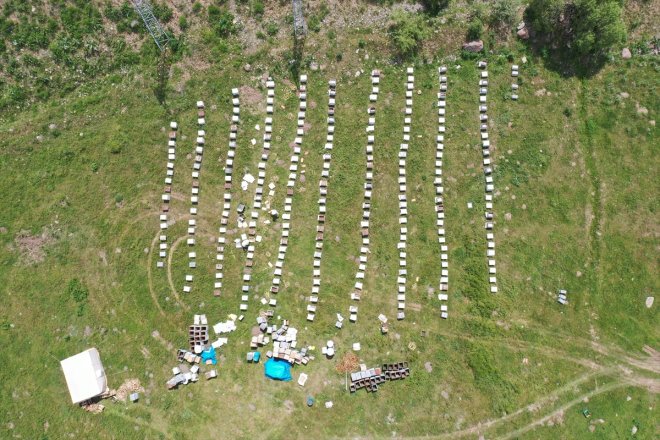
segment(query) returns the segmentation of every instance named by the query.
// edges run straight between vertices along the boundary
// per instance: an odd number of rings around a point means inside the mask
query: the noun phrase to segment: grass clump
[[[66,293],[66,297],[72,299],[77,306],[76,311],[77,316],[81,316],[84,314],[89,294],[88,290],[82,283],[79,279],[75,278],[70,280],[67,286]]]

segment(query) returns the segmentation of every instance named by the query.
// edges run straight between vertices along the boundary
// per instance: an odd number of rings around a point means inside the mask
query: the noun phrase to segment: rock
[[[310,65],[310,70],[315,71],[319,70],[319,64],[316,62],[311,62]]]
[[[633,425],[632,429],[631,430],[631,434],[634,435],[636,434],[638,430],[637,426]]]
[[[505,213],[505,220],[510,221],[512,218],[512,214],[510,213]]]
[[[249,72],[253,71],[252,70],[252,66],[248,63],[243,66],[244,71]]]
[[[645,304],[647,308],[651,308],[654,302],[654,297],[652,296],[650,296],[646,298]]]
[[[430,373],[431,373],[433,369],[432,366],[431,362],[426,362],[424,365],[425,370]]]
[[[44,139],[43,135],[38,135],[37,137],[36,135],[36,139],[38,142],[42,142]]]
[[[54,123],[50,123],[52,124],[49,124],[48,128],[51,130],[53,130],[57,128],[57,125]]]
[[[523,28],[517,31],[517,35],[520,39],[525,40],[529,39],[529,31],[527,27],[523,27]]]
[[[632,54],[629,48],[624,48],[621,53],[621,57],[624,59],[630,59],[632,56]]]
[[[450,399],[449,398],[449,393],[447,391],[443,390],[442,392],[441,390],[441,396],[446,400]]]
[[[521,58],[521,62],[524,64],[528,63],[527,62],[527,60],[526,56],[524,56]]]
[[[139,25],[139,21],[135,19],[131,21],[130,26],[133,30],[134,29]]]
[[[470,52],[479,52],[483,50],[484,46],[483,41],[481,40],[475,40],[463,44],[463,49],[466,50]]]
[[[625,92],[621,92],[620,95],[621,98],[626,99],[630,97],[629,93]]]

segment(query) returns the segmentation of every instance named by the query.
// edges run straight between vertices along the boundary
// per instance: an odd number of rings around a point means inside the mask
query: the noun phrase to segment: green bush
[[[401,56],[405,57],[409,57],[416,54],[423,40],[427,34],[427,27],[423,17],[417,14],[406,13],[399,10],[395,12],[392,16],[393,23],[390,28],[390,37],[394,46]]]
[[[274,22],[270,22],[265,25],[266,33],[270,36],[276,36],[279,31],[279,26]]]
[[[624,41],[626,37],[626,32],[622,17],[622,9],[619,0],[532,0],[526,12],[527,18],[536,34],[544,41],[558,46],[558,50],[560,54],[567,50],[578,57],[595,59],[603,56],[611,47]]]
[[[67,297],[72,299],[77,305],[77,315],[82,316],[84,312],[84,308],[87,302],[88,297],[89,293],[87,288],[77,278],[73,278],[75,279],[70,280],[67,286],[66,295]]]
[[[255,0],[252,4],[252,14],[258,17],[264,16],[263,15],[265,11],[265,7],[264,4],[262,0]]]
[[[481,38],[483,31],[483,23],[480,18],[474,17],[470,22],[467,31],[467,40],[477,40]]]
[[[208,9],[208,19],[215,34],[220,37],[227,37],[233,34],[236,30],[233,22],[234,16],[226,10],[211,4]]]
[[[490,26],[502,34],[508,32],[510,32],[515,25],[518,19],[517,12],[519,5],[519,0],[496,0],[492,6],[489,21]]]
[[[447,7],[449,3],[449,0],[422,0],[421,2],[427,12],[431,15],[437,15],[441,11]]]
[[[181,31],[185,31],[188,29],[189,25],[187,19],[185,15],[182,15],[179,19],[179,27]]]
[[[195,14],[196,14],[200,13],[202,9],[202,4],[197,1],[193,4],[192,8],[192,12]]]
[[[81,38],[85,35],[94,34],[102,29],[102,16],[98,9],[91,3],[77,2],[81,7],[68,6],[63,8],[60,13],[61,20],[63,29],[68,33],[75,38]]]
[[[156,18],[162,23],[168,23],[173,17],[173,12],[167,5],[158,3],[154,3],[152,6],[153,13]]]

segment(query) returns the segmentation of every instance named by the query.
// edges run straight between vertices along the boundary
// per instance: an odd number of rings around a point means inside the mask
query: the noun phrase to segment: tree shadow
[[[525,46],[536,58],[541,60],[545,68],[549,70],[557,73],[566,78],[574,77],[580,79],[587,79],[593,77],[604,67],[607,62],[607,58],[605,55],[583,56],[577,56],[571,53],[570,47],[550,47],[553,43],[542,38],[534,37],[531,34],[529,39],[524,41]]]
[[[157,63],[155,77],[155,82],[153,92],[160,105],[167,109],[167,102],[168,86],[170,75],[170,70],[172,63],[172,58],[170,49],[166,48],[160,55]]]
[[[581,79],[587,79],[593,77],[604,67],[608,60],[606,54],[602,53],[597,54],[581,55],[576,54],[567,44],[559,39],[555,39],[550,35],[539,32],[535,32],[534,29],[529,27],[529,23],[534,22],[527,9],[524,15],[524,21],[528,24],[529,38],[522,41],[532,54],[543,62],[545,68],[555,72],[566,78],[573,77]]]

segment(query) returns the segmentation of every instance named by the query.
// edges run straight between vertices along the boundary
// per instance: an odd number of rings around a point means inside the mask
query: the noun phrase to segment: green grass
[[[0,437],[63,438],[68,435],[103,438],[300,438],[420,436],[458,437],[573,438],[590,435],[579,403],[568,406],[561,425],[525,427],[589,393],[593,418],[606,420],[596,426],[596,438],[620,438],[630,432],[633,418],[641,424],[638,438],[652,438],[658,395],[629,384],[616,363],[632,369],[632,377],[658,378],[650,372],[627,364],[624,356],[643,357],[642,345],[658,347],[657,308],[645,309],[644,298],[657,292],[657,185],[656,128],[659,100],[653,87],[658,65],[651,59],[614,64],[589,80],[564,79],[533,58],[523,67],[519,102],[508,101],[510,63],[496,54],[489,57],[491,137],[494,145],[499,295],[488,294],[483,223],[483,182],[477,120],[477,70],[474,61],[450,63],[444,168],[447,241],[450,249],[450,320],[441,321],[436,293],[440,272],[433,206],[436,65],[417,65],[412,131],[408,161],[409,214],[407,320],[392,323],[389,336],[380,336],[376,317],[380,313],[395,318],[398,223],[396,198],[397,152],[402,138],[405,66],[392,66],[375,53],[356,79],[356,60],[310,74],[307,122],[312,125],[303,142],[305,182],[297,182],[293,205],[292,230],[277,311],[300,329],[300,339],[318,347],[333,337],[342,356],[354,341],[362,342],[360,357],[367,365],[408,359],[413,373],[408,380],[385,384],[376,395],[344,392],[344,377],[320,354],[308,367],[293,369],[310,375],[307,387],[266,381],[262,367],[243,363],[260,298],[269,289],[280,231],[260,225],[250,311],[221,354],[220,379],[167,392],[164,387],[175,355],[151,335],[154,330],[177,347],[186,345],[186,328],[195,313],[205,313],[213,323],[238,310],[243,253],[227,245],[224,295],[219,300],[212,297],[214,237],[219,225],[224,161],[227,153],[231,88],[247,85],[266,93],[260,82],[242,71],[240,60],[220,64],[187,80],[181,92],[170,91],[167,111],[153,97],[151,80],[132,69],[123,79],[100,79],[63,98],[2,116],[0,123],[0,225],[8,229],[0,235],[0,278],[3,306],[0,310]],[[166,150],[166,126],[174,118],[181,126],[173,190],[185,198],[171,202],[177,224],[168,230],[170,240],[184,235],[191,175],[196,103],[200,97],[207,103],[207,147],[202,168],[194,291],[177,304],[163,272],[152,268],[154,293],[163,315],[152,300],[147,276],[148,250],[156,234]],[[104,415],[91,415],[70,404],[58,361],[91,345],[99,348],[112,387],[129,378],[138,377],[147,390],[137,405],[108,402]],[[333,326],[336,311],[347,315],[358,253],[370,69],[376,66],[384,71],[377,106],[371,252],[358,321],[337,332]],[[338,79],[336,129],[329,191],[319,310],[315,323],[305,323],[311,275],[329,77]],[[278,73],[272,149],[265,182],[278,181],[272,206],[282,211],[298,99]],[[263,125],[263,107],[242,107],[234,178],[255,172],[261,146],[255,124]],[[43,262],[27,265],[15,239],[21,231],[49,237]],[[180,291],[186,270],[187,250],[183,242],[173,254],[173,282]],[[232,205],[252,202],[252,194],[235,185]],[[570,305],[561,308],[553,296],[560,287],[569,290]],[[319,402],[311,409],[303,403],[309,393]],[[330,411],[321,404],[328,399],[335,403]],[[494,423],[469,430],[487,419]],[[536,96],[542,87],[552,95]],[[524,409],[539,402],[537,412]],[[636,104],[649,110],[639,115]],[[283,404],[294,402],[290,413]]]

